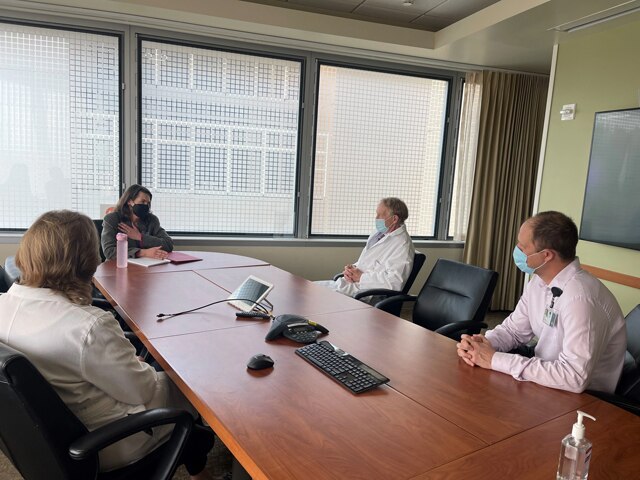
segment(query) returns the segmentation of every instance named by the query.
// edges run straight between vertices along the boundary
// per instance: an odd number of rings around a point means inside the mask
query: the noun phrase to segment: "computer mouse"
[[[274,360],[266,354],[256,354],[250,358],[247,364],[247,368],[254,370],[260,370],[268,368],[273,367],[274,363]]]

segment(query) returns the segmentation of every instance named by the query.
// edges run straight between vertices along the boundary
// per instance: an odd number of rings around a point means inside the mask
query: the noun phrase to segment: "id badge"
[[[557,323],[558,315],[558,314],[553,308],[547,307],[545,309],[543,321],[546,324],[551,327],[555,327]]]

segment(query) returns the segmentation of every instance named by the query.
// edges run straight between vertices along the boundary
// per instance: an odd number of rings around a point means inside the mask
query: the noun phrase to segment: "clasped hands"
[[[485,336],[480,334],[470,335],[463,334],[460,341],[457,345],[457,354],[466,363],[471,366],[477,366],[488,369],[491,369],[491,363],[495,350]]]
[[[346,281],[350,283],[356,283],[360,281],[363,272],[353,265],[349,264],[344,267],[343,275]]]

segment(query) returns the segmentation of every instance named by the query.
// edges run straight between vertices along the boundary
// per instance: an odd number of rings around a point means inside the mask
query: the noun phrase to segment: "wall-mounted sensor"
[[[563,107],[561,111],[560,112],[562,121],[570,120],[574,120],[575,116],[576,104],[566,104],[568,105],[563,105]]]

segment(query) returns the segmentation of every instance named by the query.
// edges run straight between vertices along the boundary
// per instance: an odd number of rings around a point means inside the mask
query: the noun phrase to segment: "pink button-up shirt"
[[[545,386],[581,393],[585,389],[614,392],[622,369],[627,342],[625,324],[621,309],[611,292],[595,277],[581,268],[577,258],[557,275],[549,285],[536,275],[525,287],[524,292],[513,313],[500,325],[486,334],[487,339],[497,351],[492,360],[492,369],[512,375],[517,380],[532,381]],[[558,314],[557,325],[550,326],[543,322],[546,307],[550,306],[552,298],[551,287],[559,287],[563,292],[555,301],[554,309]],[[539,338],[535,351],[535,357],[529,358],[514,354],[504,353],[530,341],[535,336]]]

